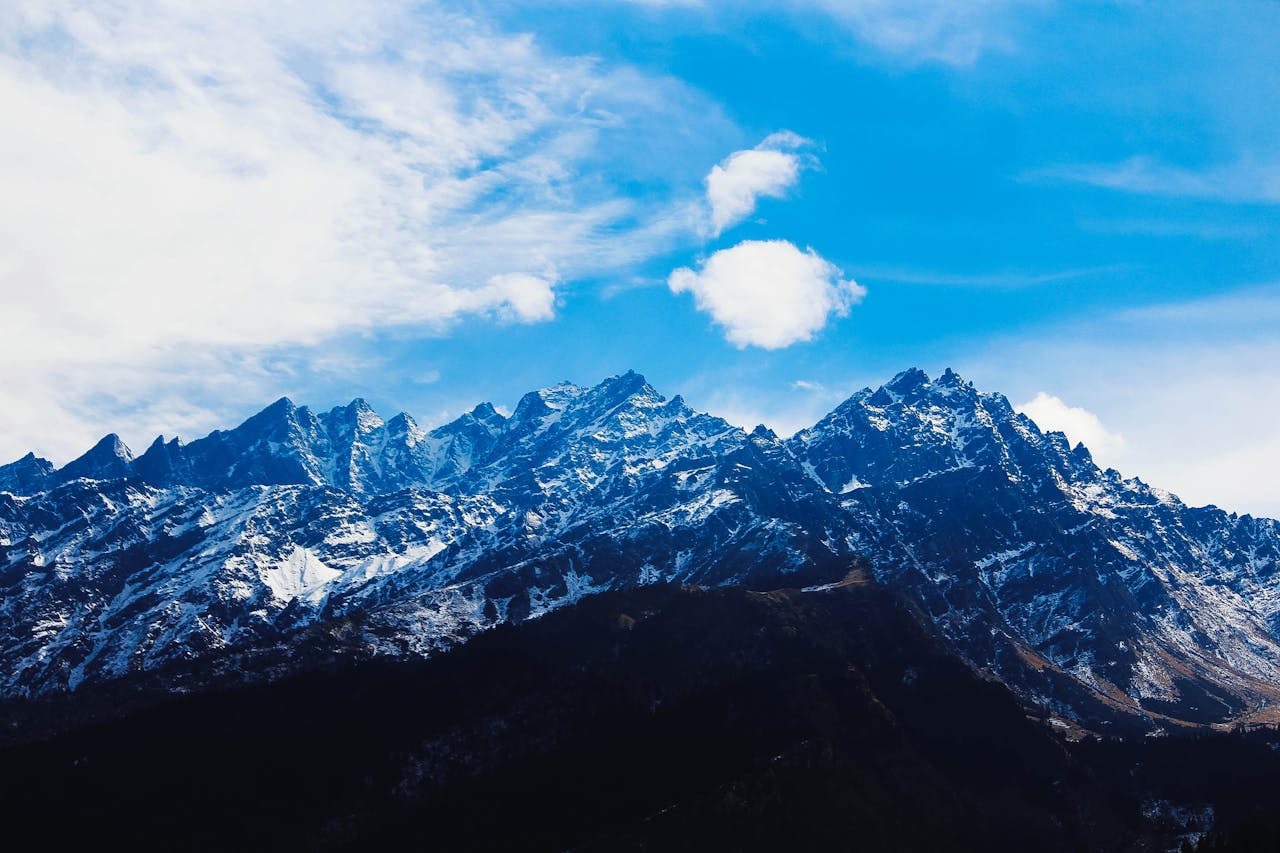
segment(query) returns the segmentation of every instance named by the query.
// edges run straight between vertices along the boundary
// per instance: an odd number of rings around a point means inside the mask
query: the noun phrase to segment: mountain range
[[[586,388],[567,383],[526,394],[508,416],[486,403],[446,425],[426,431],[405,413],[385,421],[362,400],[321,413],[282,398],[239,426],[186,443],[159,438],[137,457],[113,434],[61,469],[32,454],[0,468],[0,697],[34,700],[127,684],[174,692],[270,680],[326,663],[432,657],[500,624],[524,622],[598,593],[661,584],[821,591],[856,578],[885,587],[981,676],[1002,682],[1055,726],[1124,729],[1275,720],[1280,697],[1280,522],[1184,504],[1175,496],[1095,464],[1087,449],[1017,413],[1003,395],[982,392],[949,370],[934,379],[914,368],[854,395],[817,423],[785,440],[762,426],[750,433],[660,394],[635,372]]]

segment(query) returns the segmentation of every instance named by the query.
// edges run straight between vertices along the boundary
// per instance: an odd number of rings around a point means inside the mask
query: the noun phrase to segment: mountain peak
[[[499,412],[492,403],[486,401],[475,406],[468,414],[476,420],[485,423],[500,423],[506,420],[506,417]]]
[[[968,403],[980,396],[993,398],[999,395],[980,395],[972,384],[949,367],[935,379],[931,379],[926,372],[918,368],[910,368],[899,373],[878,389],[874,391],[867,389],[851,398],[847,403],[856,405],[865,400],[878,407],[883,407],[899,401],[911,404],[927,401],[930,405],[938,404],[951,408],[960,407],[967,408]]]
[[[231,432],[243,434],[276,427],[282,424],[291,424],[297,421],[299,411],[306,411],[304,406],[301,410],[289,397],[282,397],[248,418]]]
[[[4,465],[0,465],[0,470],[4,470],[19,467],[27,468],[33,466],[41,466],[52,465],[48,461],[42,457],[37,456],[34,452],[29,452],[13,462]]]
[[[163,435],[158,435],[145,452],[134,460],[132,467],[134,472],[151,485],[161,485],[171,483],[179,471],[190,473],[183,464],[183,455],[184,447],[180,439],[176,437],[166,443]]]
[[[930,377],[920,368],[913,367],[896,374],[884,387],[900,394],[908,392],[930,384]]]
[[[631,391],[637,391],[650,387],[647,381],[643,375],[633,370],[629,370],[622,374],[607,378],[599,384],[602,387],[614,387]]]
[[[259,412],[259,414],[276,413],[294,413],[298,408],[288,396],[282,396]]]
[[[69,463],[58,471],[59,478],[64,481],[82,478],[95,479],[106,479],[127,476],[128,466],[134,456],[116,433],[110,433],[101,439],[86,453]]]
[[[588,390],[567,380],[563,380],[555,385],[535,392],[550,409],[562,409],[575,399]]]
[[[394,444],[406,445],[411,447],[421,441],[427,434],[418,424],[414,418],[405,412],[400,412],[388,420],[384,426],[389,440]]]
[[[37,456],[31,451],[12,463],[0,465],[0,491],[22,494],[40,490],[54,470],[53,465],[47,460]]]
[[[957,388],[966,386],[972,384],[967,382],[949,366],[944,371],[934,382],[934,384],[940,386],[948,388]]]
[[[665,398],[640,374],[630,369],[626,373],[608,378],[592,389],[593,395],[602,396],[610,402],[616,401],[620,402],[630,398],[640,398],[645,401],[656,403],[665,402]]]
[[[84,456],[91,456],[101,459],[113,458],[128,461],[132,460],[133,454],[116,433],[108,433]]]
[[[566,380],[553,386],[526,393],[517,404],[511,420],[524,421],[541,418],[552,412],[564,409],[576,398],[587,390]]]
[[[1177,696],[1179,679],[1194,677],[1240,695],[1232,709],[1254,707],[1234,664],[1221,683],[1208,657],[1196,657],[1197,676],[1165,655],[1202,645],[1219,660],[1244,661],[1250,678],[1280,681],[1279,578],[1270,570],[1280,550],[1280,522],[1229,520],[1216,510],[1188,510],[1166,494],[1111,472],[1099,473],[1082,446],[1071,447],[1061,433],[1041,433],[1000,394],[980,392],[950,369],[933,379],[916,367],[871,392],[868,388],[785,442],[763,425],[748,432],[686,407],[678,396],[668,403],[634,370],[585,388],[565,383],[526,395],[510,420],[484,402],[452,423],[424,432],[404,414],[366,430],[367,403],[360,399],[317,416],[284,398],[229,432],[215,432],[188,445],[158,438],[138,460],[113,433],[59,473],[43,475],[34,455],[0,468],[0,551],[35,570],[54,562],[85,566],[67,585],[63,572],[21,571],[7,574],[27,584],[27,578],[48,579],[36,607],[24,592],[0,590],[0,617],[21,626],[9,646],[0,641],[0,691],[74,688],[80,682],[123,676],[158,628],[178,637],[155,666],[195,658],[208,649],[207,632],[232,637],[237,623],[261,626],[287,654],[290,632],[346,616],[369,620],[371,635],[402,648],[440,650],[500,621],[520,621],[611,586],[668,582],[808,585],[826,583],[848,572],[849,560],[865,557],[877,580],[919,599],[923,613],[948,614],[939,625],[977,664],[1031,695],[1066,702],[1102,677],[1137,698]],[[1133,602],[1172,609],[1187,623],[1166,648]],[[101,633],[89,659],[79,640],[104,601],[118,600],[119,626]],[[27,637],[43,637],[44,625],[63,624],[44,661],[35,660]],[[207,616],[194,624],[170,611],[175,589]],[[1021,682],[1026,648],[1055,668]],[[122,553],[122,547],[157,536],[157,547]],[[1226,623],[1233,627],[1219,639],[1203,627]],[[1232,582],[1232,596],[1202,588]],[[131,586],[113,585],[126,570]]]
[[[384,423],[382,419],[364,398],[356,397],[346,406],[336,407],[328,413],[327,418],[331,423],[339,423],[355,427],[358,431],[365,432],[382,427]]]

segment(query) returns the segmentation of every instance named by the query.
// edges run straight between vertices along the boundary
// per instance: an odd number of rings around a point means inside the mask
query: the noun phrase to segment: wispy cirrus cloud
[[[861,272],[864,279],[882,280],[895,283],[1002,289],[1017,289],[1061,282],[1124,271],[1131,267],[1117,264],[1040,272],[1029,271],[970,273],[961,273],[933,270],[868,266]]]
[[[286,376],[245,369],[344,336],[398,328],[436,335],[466,316],[510,324],[551,320],[566,282],[673,246],[697,232],[693,201],[655,190],[643,201],[613,186],[601,165],[609,137],[670,124],[693,126],[715,112],[676,81],[546,51],[529,35],[502,33],[484,22],[428,4],[388,2],[349,7],[302,3],[227,3],[213,9],[160,2],[41,2],[10,3],[0,13],[0,96],[8,118],[0,142],[0,241],[23,249],[0,260],[5,309],[0,317],[0,397],[8,401],[0,457],[34,448],[62,460],[83,447],[103,421],[126,428],[207,429],[238,399],[272,392]],[[223,375],[241,375],[240,382],[219,386]]]
[[[1111,190],[1144,195],[1181,197],[1235,203],[1280,204],[1280,162],[1248,158],[1198,169],[1174,165],[1146,156],[1135,156],[1116,163],[1067,165],[1051,167],[1033,172],[1030,179],[1074,182]]]
[[[909,65],[937,64],[957,68],[970,67],[987,54],[1016,52],[1021,46],[1025,24],[1056,9],[1056,0],[970,0],[961,3],[944,0],[788,0],[769,2],[762,0],[743,0],[733,3],[718,3],[713,0],[622,0],[621,5],[641,9],[652,15],[679,13],[686,20],[702,25],[712,21],[717,26],[731,25],[748,18],[764,15],[774,18],[781,13],[797,20],[820,19],[824,37],[833,32],[849,38],[872,50],[858,54],[863,58]],[[599,6],[586,0],[533,0],[544,5]]]
[[[889,57],[908,63],[936,63],[958,67],[971,66],[989,52],[1009,52],[1017,49],[1019,25],[1028,13],[1044,13],[1055,5],[1047,0],[975,0],[959,3],[942,0],[791,0],[790,6],[801,11],[819,11],[849,30],[854,36]]]

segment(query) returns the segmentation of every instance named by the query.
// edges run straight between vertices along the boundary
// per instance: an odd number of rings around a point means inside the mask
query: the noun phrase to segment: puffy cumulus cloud
[[[1070,406],[1057,397],[1041,391],[1033,399],[1015,407],[1016,411],[1028,416],[1043,430],[1063,432],[1072,443],[1083,443],[1099,461],[1106,465],[1125,444],[1123,435],[1107,431],[1098,416],[1084,408]]]
[[[554,318],[555,298],[552,281],[532,275],[515,273],[495,276],[490,279],[486,289],[482,290],[482,302],[490,302],[502,306],[504,317],[517,322],[537,322]]]
[[[799,152],[811,142],[789,131],[782,131],[771,135],[753,149],[735,151],[719,164],[713,167],[705,179],[707,200],[710,207],[713,232],[717,237],[727,228],[742,221],[754,211],[758,200],[763,197],[780,198],[798,181],[801,170],[812,162],[812,158]]]
[[[739,347],[754,346],[772,350],[809,340],[825,326],[832,315],[843,316],[865,295],[865,289],[852,280],[842,280],[840,270],[810,249],[802,251],[786,240],[746,241],[714,253],[698,270],[685,267],[672,271],[667,284],[673,293],[692,293],[698,309],[709,313],[715,322],[724,328],[727,340]]]
[[[335,338],[393,331],[439,335],[464,316],[532,324],[555,316],[557,282],[612,269],[689,238],[697,221],[671,199],[639,200],[595,175],[626,132],[648,137],[653,126],[701,126],[694,116],[714,113],[678,82],[584,58],[551,55],[527,35],[501,33],[482,21],[409,0],[354,5],[231,1],[212,10],[198,3],[16,0],[0,6],[0,97],[7,118],[0,139],[0,243],[13,248],[0,263],[0,398],[7,400],[0,459],[34,449],[62,461],[87,446],[105,422],[127,434],[147,428],[206,430],[239,409],[212,389],[246,363],[289,363],[304,371]],[[229,394],[273,394],[285,389],[267,372],[221,389]],[[175,405],[200,397],[208,407]]]
[[[1280,342],[1274,332],[1280,322],[1280,285],[1268,284],[1195,299],[1090,315],[1088,319],[1036,330],[1030,335],[988,340],[989,352],[964,368],[965,375],[982,376],[983,387],[1013,391],[1019,399],[1031,399],[1039,388],[1052,387],[1063,400],[1085,401],[1109,432],[1122,434],[1125,442],[1097,455],[1103,464],[1172,492],[1191,505],[1215,504],[1231,511],[1280,518],[1280,497],[1273,479],[1258,472],[1280,471],[1280,370]],[[1082,439],[1094,450],[1094,439]]]

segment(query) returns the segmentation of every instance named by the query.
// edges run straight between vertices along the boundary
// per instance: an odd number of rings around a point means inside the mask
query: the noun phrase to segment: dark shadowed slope
[[[756,593],[663,586],[597,596],[536,622],[497,630],[450,654],[425,664],[378,664],[251,689],[177,700],[112,724],[3,754],[6,826],[59,826],[58,837],[128,838],[144,844],[254,847],[410,841],[435,847],[752,848],[866,843],[868,849],[924,849],[1054,844],[1066,850],[1102,838],[1138,838],[1145,830],[1134,811],[1105,802],[1063,746],[1030,720],[1003,687],[980,680],[936,643],[922,624],[881,588],[856,585],[817,593]]]

